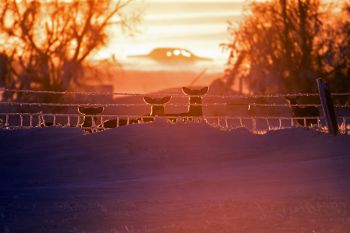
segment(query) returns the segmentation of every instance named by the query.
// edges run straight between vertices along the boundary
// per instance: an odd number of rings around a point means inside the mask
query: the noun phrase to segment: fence
[[[166,109],[170,108],[194,106],[199,106],[204,109],[209,109],[219,107],[224,110],[218,113],[211,114],[204,111],[204,114],[199,116],[184,114],[166,112],[164,115],[152,116],[146,112],[138,113],[128,113],[128,110],[118,111],[121,107],[130,109],[141,108],[141,112],[151,108],[146,103],[124,102],[115,103],[115,101],[110,103],[69,102],[63,101],[64,98],[55,98],[62,100],[59,102],[54,102],[40,101],[40,95],[50,95],[63,97],[72,96],[89,96],[93,97],[102,96],[112,96],[142,98],[145,94],[131,93],[108,93],[86,92],[65,92],[24,90],[4,89],[4,92],[11,93],[18,93],[37,97],[35,101],[0,101],[0,128],[3,130],[9,130],[21,128],[56,127],[68,128],[69,127],[80,128],[94,132],[107,129],[102,123],[112,119],[116,122],[115,127],[119,127],[130,124],[140,124],[151,122],[156,118],[164,119],[172,123],[179,122],[203,122],[220,129],[225,130],[230,130],[241,127],[245,127],[255,133],[264,133],[270,130],[282,129],[300,127],[307,127],[324,132],[328,131],[324,116],[321,114],[318,116],[293,116],[289,113],[275,116],[270,114],[264,115],[252,114],[247,111],[237,111],[242,114],[238,115],[227,114],[233,108],[237,108],[244,109],[250,106],[262,108],[265,112],[270,113],[270,109],[284,109],[279,111],[284,113],[294,107],[300,108],[313,107],[320,108],[321,104],[289,104],[280,102],[286,97],[318,97],[319,93],[294,93],[270,95],[215,95],[209,94],[204,96],[205,103],[191,103],[185,102],[169,103],[164,105]],[[339,104],[334,106],[337,109],[345,109],[342,114],[338,114],[337,120],[339,125],[340,133],[347,134],[350,132],[350,104]],[[110,113],[106,113],[95,115],[88,115],[78,114],[77,107],[101,107],[108,108]],[[161,97],[169,95],[175,98],[188,98],[192,97],[177,93],[158,93],[156,94],[147,94],[147,96],[157,97]],[[87,117],[93,119],[93,124],[88,127],[83,127],[83,122]],[[342,96],[349,97],[350,93],[332,93],[332,96]],[[279,99],[279,103],[274,103],[274,99]],[[268,101],[261,102],[262,98]],[[316,122],[311,125],[310,122]]]

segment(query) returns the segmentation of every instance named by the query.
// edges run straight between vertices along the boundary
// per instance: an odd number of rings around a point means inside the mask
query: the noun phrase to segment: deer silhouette
[[[115,119],[107,120],[96,126],[97,117],[93,116],[103,112],[104,108],[102,107],[88,107],[90,108],[80,107],[78,109],[79,113],[83,114],[83,122],[81,126],[86,132],[92,132],[95,127],[97,130],[104,129],[114,128],[127,125],[133,124],[137,124],[143,122],[153,122],[155,116],[160,116],[165,115],[165,104],[171,100],[171,96],[167,96],[162,98],[158,98],[144,97],[144,101],[151,106],[151,110],[149,114],[143,117],[137,118],[119,118]]]
[[[201,116],[203,115],[202,106],[202,100],[203,96],[207,93],[209,89],[208,87],[204,87],[198,90],[188,89],[190,88],[184,87],[182,89],[184,93],[185,94],[189,96],[189,105],[187,113],[184,113],[184,115],[191,116]]]
[[[285,97],[285,98],[291,107],[293,117],[319,117],[319,111],[317,107],[313,106],[307,106],[303,107],[299,106],[294,106],[298,104],[297,98],[289,97]],[[306,126],[310,126],[318,124],[317,123],[317,119],[306,119],[306,122],[304,122],[304,119],[297,119],[296,121],[302,126],[304,126],[304,123],[306,123]]]
[[[143,121],[146,122],[151,122],[153,121],[155,116],[165,116],[165,104],[169,102],[171,98],[171,96],[167,96],[162,98],[158,98],[144,97],[143,99],[145,103],[151,105],[151,111],[149,115],[147,115],[151,117],[143,117]]]
[[[98,128],[107,129],[114,128],[127,125],[136,124],[140,123],[140,119],[138,117],[137,119],[133,118],[116,118],[118,119],[113,119],[104,121],[104,122],[99,125],[98,124]]]
[[[96,124],[97,120],[96,116],[104,111],[104,107],[78,107],[78,112],[83,115],[83,123],[79,126],[84,129],[84,131],[91,133],[91,132],[98,131],[105,128],[117,128],[115,127],[131,124],[135,124],[139,123],[139,119],[132,119],[122,118],[107,120],[103,122],[98,125]]]
[[[202,104],[202,100],[204,95],[208,92],[209,88],[208,87],[204,87],[198,90],[191,89],[183,86],[182,90],[184,94],[189,96],[189,104],[187,112],[170,114],[166,114],[171,117],[169,119],[174,122],[176,122],[176,118],[172,118],[175,117],[180,116],[187,117],[187,120],[190,120],[192,116],[193,117],[199,117],[203,115]]]
[[[97,117],[94,116],[101,113],[105,110],[103,107],[79,107],[78,110],[83,116],[83,122],[80,127],[84,128],[86,132],[92,132],[95,130],[114,128],[121,126],[132,124],[137,124],[143,122],[147,123],[149,122],[153,122],[156,116],[168,116],[170,121],[176,122],[176,117],[179,116],[187,117],[187,120],[189,120],[193,117],[198,117],[203,115],[202,104],[202,100],[203,96],[207,93],[209,88],[205,87],[198,90],[195,90],[185,87],[182,88],[183,93],[189,96],[189,104],[187,112],[181,113],[165,114],[165,105],[171,100],[171,96],[167,96],[162,98],[158,98],[144,97],[143,99],[146,104],[151,105],[151,110],[149,114],[142,117],[137,118],[133,119],[126,118],[119,118],[115,119],[107,120],[96,126]]]
[[[94,115],[97,115],[103,112],[104,111],[104,107],[78,107],[78,112],[83,115],[83,123],[79,125],[82,128],[86,131],[88,132],[92,132],[94,127],[95,129],[96,127],[97,117]]]
[[[160,116],[164,115],[165,104],[170,101],[171,97],[172,96],[165,96],[167,97],[160,98],[156,98],[144,97],[144,100],[146,103],[151,105],[151,110],[150,114],[149,114],[144,117],[137,118],[133,119],[127,119],[123,118],[107,120],[98,126],[100,128],[115,128],[121,126],[132,124],[137,124],[143,122],[147,123],[149,122],[153,122],[155,116]]]

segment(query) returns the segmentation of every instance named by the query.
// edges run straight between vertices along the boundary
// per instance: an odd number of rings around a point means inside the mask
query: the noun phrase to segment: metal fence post
[[[318,90],[322,107],[324,115],[328,128],[328,132],[333,135],[337,135],[339,131],[338,127],[337,118],[335,113],[333,104],[329,88],[327,84],[320,78],[317,81]]]

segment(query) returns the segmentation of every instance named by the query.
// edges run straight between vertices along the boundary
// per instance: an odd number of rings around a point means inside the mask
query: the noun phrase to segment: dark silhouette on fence
[[[149,115],[150,116],[161,116],[165,115],[165,104],[169,102],[171,98],[171,96],[167,96],[162,98],[158,98],[144,97],[143,99],[145,103],[151,105],[151,111]]]
[[[290,105],[291,106],[292,114],[293,117],[300,117],[300,118],[295,120],[302,126],[306,126],[308,127],[310,126],[315,125],[319,122],[318,121],[317,119],[307,119],[309,118],[301,119],[301,118],[305,117],[315,117],[315,118],[320,116],[318,108],[314,106],[306,106],[300,107],[302,106],[297,106],[298,104],[297,98],[295,97],[286,97],[286,99]]]

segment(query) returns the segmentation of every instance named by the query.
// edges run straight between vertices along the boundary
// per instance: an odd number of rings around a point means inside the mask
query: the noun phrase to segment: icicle
[[[242,118],[240,116],[239,120],[240,122],[240,126],[243,127],[244,127],[243,124]]]
[[[93,132],[96,128],[96,123],[95,118],[92,114],[91,116],[88,117],[91,117],[91,127],[93,130]]]
[[[68,115],[67,118],[67,127],[70,127],[71,125],[71,118],[70,117],[72,116]]]
[[[23,125],[23,116],[24,115],[20,114],[20,126],[22,129]]]
[[[33,117],[34,116],[30,115],[29,124],[30,128],[34,127],[33,126]]]
[[[53,126],[56,126],[56,115],[54,113],[53,118]]]
[[[100,129],[104,130],[104,124],[103,126],[104,120],[103,116],[100,116],[100,123],[97,128],[102,128]]]
[[[304,122],[304,127],[307,127],[306,120],[306,118],[303,118]]]
[[[282,121],[279,117],[279,129],[282,129]]]
[[[77,117],[77,121],[76,128],[80,128],[80,124],[81,118],[79,114]]]
[[[292,118],[290,119],[291,127],[294,127],[294,119]]]
[[[37,116],[38,120],[37,118],[38,122],[38,123],[37,127],[41,127],[41,121],[42,123],[41,118],[41,114],[40,114]]]
[[[254,118],[252,118],[252,128],[253,132],[256,132],[257,124],[256,123],[256,119]]]
[[[267,126],[268,126],[268,130],[271,130],[271,126],[269,122],[269,120],[270,119],[266,118]]]
[[[229,129],[228,120],[226,116],[225,116],[224,120],[225,118],[225,128],[228,130]]]
[[[5,126],[8,127],[9,125],[9,114],[6,114],[5,121]]]

